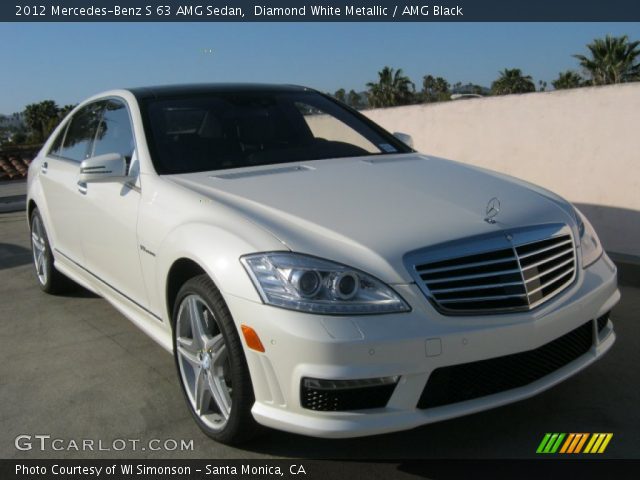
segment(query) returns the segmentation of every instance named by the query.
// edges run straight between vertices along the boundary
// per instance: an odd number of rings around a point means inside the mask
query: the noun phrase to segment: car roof
[[[197,95],[219,93],[262,93],[293,92],[312,91],[312,89],[295,85],[238,83],[211,83],[209,84],[190,84],[154,86],[133,88],[127,89],[139,100],[143,99]]]

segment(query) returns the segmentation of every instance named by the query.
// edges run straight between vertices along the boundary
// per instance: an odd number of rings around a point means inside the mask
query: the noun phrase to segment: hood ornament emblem
[[[496,223],[495,217],[497,216],[500,211],[500,202],[497,197],[493,197],[488,201],[485,211],[486,215],[484,219],[487,223],[492,224]]]

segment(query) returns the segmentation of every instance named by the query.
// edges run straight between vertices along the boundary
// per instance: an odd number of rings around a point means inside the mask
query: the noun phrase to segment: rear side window
[[[117,153],[125,157],[128,162],[130,160],[134,149],[134,140],[128,110],[123,102],[116,100],[107,101],[103,110],[102,119],[99,124],[95,138],[95,142],[93,148],[93,156],[112,153]]]
[[[102,111],[104,107],[104,102],[95,102],[84,107],[75,114],[71,120],[66,133],[62,147],[55,154],[61,157],[79,162],[87,158],[91,153],[90,149],[100,122]]]

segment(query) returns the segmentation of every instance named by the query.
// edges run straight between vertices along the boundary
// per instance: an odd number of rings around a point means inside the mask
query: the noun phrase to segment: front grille
[[[593,343],[593,322],[589,321],[580,327],[553,341],[533,350],[481,361],[439,368],[432,372],[417,405],[421,410],[483,397],[527,385],[548,375],[588,352]]]
[[[520,244],[502,242],[502,248],[417,264],[413,266],[428,295],[437,308],[445,314],[461,314],[488,313],[513,310],[529,310],[552,298],[571,284],[575,278],[576,268],[575,249],[571,235],[566,230],[554,236]],[[464,250],[473,250],[473,243]]]

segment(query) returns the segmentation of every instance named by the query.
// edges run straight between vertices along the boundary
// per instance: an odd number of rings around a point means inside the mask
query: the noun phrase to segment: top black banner
[[[298,0],[184,0],[180,1],[166,0],[16,0],[12,2],[2,2],[0,6],[0,21],[5,22],[551,22],[585,22],[606,21],[611,22],[640,21],[640,0],[534,0],[528,1],[506,0],[444,0],[433,3],[419,1],[355,0],[336,1],[332,0],[304,1]]]

